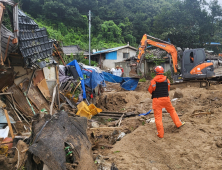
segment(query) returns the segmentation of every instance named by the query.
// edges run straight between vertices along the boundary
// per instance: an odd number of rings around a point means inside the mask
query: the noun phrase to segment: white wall
[[[106,67],[112,69],[110,68],[115,68],[115,62],[119,62],[124,60],[125,59],[127,58],[123,58],[123,53],[129,53],[129,57],[132,57],[136,55],[136,51],[130,48],[123,48],[125,49],[118,50],[117,53],[117,60],[104,60],[103,63],[103,67]]]
[[[168,63],[164,63],[164,72],[168,72],[166,71],[170,70],[170,64]]]

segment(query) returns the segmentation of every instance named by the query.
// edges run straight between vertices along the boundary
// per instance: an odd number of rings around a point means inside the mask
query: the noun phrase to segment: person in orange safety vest
[[[169,99],[170,82],[167,78],[167,77],[162,74],[164,74],[164,70],[162,66],[158,66],[154,68],[156,75],[151,81],[148,90],[152,96],[153,101],[152,103],[152,107],[154,111],[154,114],[157,131],[158,132],[157,136],[161,138],[163,138],[164,134],[164,130],[162,120],[162,109],[165,108],[170,115],[174,123],[178,128],[185,124],[185,122],[181,122],[173,106],[172,106],[170,98]]]

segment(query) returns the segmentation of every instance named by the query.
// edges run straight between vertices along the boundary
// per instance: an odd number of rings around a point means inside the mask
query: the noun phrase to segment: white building
[[[105,69],[107,68],[112,69],[110,68],[115,68],[115,63],[118,62],[119,62],[131,57],[136,56],[136,51],[137,49],[133,47],[128,44],[129,45],[119,47],[111,48],[112,49],[107,49],[95,52],[92,55],[92,60],[98,62],[101,67],[101,68]]]

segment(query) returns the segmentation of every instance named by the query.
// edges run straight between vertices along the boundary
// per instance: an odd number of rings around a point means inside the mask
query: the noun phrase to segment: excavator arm
[[[166,43],[158,42],[148,39],[147,38],[147,34],[144,34],[141,40],[140,46],[139,49],[139,53],[137,57],[138,59],[137,61],[138,63],[142,61],[146,51],[147,45],[148,44],[162,49],[169,53],[172,57],[173,63],[174,71],[176,74],[178,70],[177,57],[177,51],[175,47],[174,46],[174,45]]]

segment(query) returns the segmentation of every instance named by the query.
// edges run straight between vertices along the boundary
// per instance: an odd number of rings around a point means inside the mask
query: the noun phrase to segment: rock
[[[121,132],[117,139],[117,140],[121,140],[126,134],[123,132]]]
[[[99,128],[100,127],[98,123],[96,122],[92,122],[91,124],[92,128]]]
[[[43,170],[50,170],[46,164],[43,165]]]
[[[222,148],[222,140],[220,140],[216,142],[216,145],[218,148]]]
[[[182,94],[181,89],[176,89],[175,93],[174,94],[173,98],[183,98],[183,92]]]

